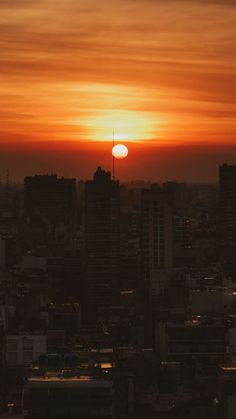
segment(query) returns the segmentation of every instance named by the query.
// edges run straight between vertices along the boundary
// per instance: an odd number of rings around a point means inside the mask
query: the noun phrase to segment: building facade
[[[120,229],[119,224],[120,216],[119,193],[119,182],[111,179],[111,174],[98,167],[93,180],[86,182],[85,191],[85,246],[86,268],[86,315],[87,319],[93,321],[97,315],[100,309],[108,306],[114,303],[115,296],[119,283],[119,266],[120,244]]]

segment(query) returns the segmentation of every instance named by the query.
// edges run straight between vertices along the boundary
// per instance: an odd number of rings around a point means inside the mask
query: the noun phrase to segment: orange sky
[[[107,150],[103,142],[111,139],[114,128],[117,138],[127,143],[131,142],[137,156],[143,153],[150,156],[154,166],[153,155],[169,147],[169,155],[175,155],[167,167],[167,176],[175,166],[173,176],[181,178],[185,172],[176,164],[183,150],[199,156],[199,146],[202,154],[219,151],[214,165],[232,155],[232,147],[236,141],[236,0],[50,0],[0,0],[0,23],[1,27],[0,48],[0,93],[1,97],[0,120],[0,164],[12,166],[18,177],[25,174],[26,161],[32,160],[32,170],[50,170],[44,159],[37,164],[37,157],[39,149],[48,153],[50,142],[66,143],[72,157],[76,149],[79,163],[84,152],[89,163],[93,162],[94,150],[101,157],[101,164],[109,165],[109,159],[102,160]],[[158,171],[148,169],[148,158],[139,176],[132,154],[123,175],[131,177],[158,176]],[[67,172],[71,164],[60,158],[60,164],[52,163],[59,170]],[[89,171],[84,168],[80,176],[87,176]]]

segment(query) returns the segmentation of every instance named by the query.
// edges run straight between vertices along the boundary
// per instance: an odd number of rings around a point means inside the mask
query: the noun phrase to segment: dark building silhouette
[[[137,288],[138,282],[140,275],[140,214],[138,210],[133,209],[128,212],[122,214],[121,239],[121,290],[134,290]]]
[[[23,396],[23,403],[24,409],[23,418],[55,418],[59,419],[70,418],[77,418],[91,419],[99,418],[114,419],[113,409],[114,388],[112,380],[101,380],[88,376],[79,377],[75,376],[64,377],[61,375],[54,374],[54,377],[47,378],[45,377],[37,377],[29,378],[25,384]]]
[[[54,227],[60,224],[62,224],[67,227],[73,227],[75,221],[76,207],[76,180],[74,179],[59,178],[54,174],[52,175],[38,175],[26,177],[24,181],[25,189],[25,207],[26,213],[32,220],[35,219]]]
[[[152,296],[156,289],[159,291],[168,287],[170,282],[170,277],[173,266],[173,209],[169,202],[169,195],[161,188],[155,186],[151,189],[142,191],[141,200],[141,271],[140,298],[143,303],[144,317],[144,327],[145,343],[149,345],[152,344],[153,334],[152,318],[153,306],[153,300]]]
[[[236,165],[231,165],[223,164],[219,170],[220,192],[220,219],[221,243],[221,254],[223,270],[224,275],[231,278],[235,281],[236,269]]]
[[[169,271],[172,269],[173,261],[173,212],[172,207],[169,202],[169,196],[161,188],[155,187],[153,189],[147,190],[143,190],[141,201],[141,222],[142,226],[141,237],[142,261],[142,270],[144,278],[150,278],[152,272],[159,270],[165,270]]]
[[[223,237],[225,239],[231,239],[236,240],[236,165],[229,165],[225,164],[220,167],[219,171],[220,179],[220,199],[221,221],[221,225]]]
[[[86,263],[86,304],[87,320],[92,321],[94,320],[100,309],[108,306],[115,302],[114,298],[119,284],[119,255],[120,251],[119,228],[120,211],[119,198],[119,182],[111,179],[111,173],[104,170],[98,167],[93,180],[86,182],[85,191],[85,241]]]

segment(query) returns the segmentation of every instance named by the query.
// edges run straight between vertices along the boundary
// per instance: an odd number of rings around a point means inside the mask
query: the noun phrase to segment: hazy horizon
[[[214,183],[218,181],[218,167],[224,163],[232,164],[236,163],[236,146],[227,147],[221,146],[210,147],[209,145],[175,146],[159,146],[149,144],[145,147],[142,143],[126,143],[130,152],[126,159],[115,161],[116,178],[122,181],[131,181],[139,179],[146,181],[162,181],[169,180],[186,181],[192,183]],[[55,173],[59,176],[74,177],[81,179],[92,178],[94,172],[99,165],[105,169],[112,171],[112,160],[111,151],[112,143],[102,142],[83,143],[53,142],[34,143],[2,144],[0,158],[2,178],[8,168],[13,181],[20,181],[27,175],[50,173]]]

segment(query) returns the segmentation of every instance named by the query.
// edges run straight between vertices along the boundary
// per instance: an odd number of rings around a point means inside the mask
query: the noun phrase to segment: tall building
[[[6,365],[13,367],[20,366],[28,366],[38,359],[39,356],[47,352],[47,340],[46,335],[27,335],[21,334],[15,335],[11,334],[7,334],[5,338],[5,357]]]
[[[135,290],[137,287],[140,274],[140,211],[135,209],[131,209],[125,213],[123,210],[121,225],[121,290]]]
[[[86,182],[85,191],[85,239],[86,261],[86,312],[88,321],[93,321],[96,317],[100,309],[108,306],[114,303],[114,297],[119,285],[119,255],[120,251],[119,228],[120,209],[119,200],[119,182],[111,179],[111,173],[104,170],[99,166],[94,175],[94,179]]]
[[[76,209],[76,180],[74,179],[59,178],[54,174],[52,175],[38,175],[26,177],[24,181],[25,191],[25,209],[26,213],[32,220],[36,220],[51,226],[54,227],[61,224],[67,227],[73,227],[75,221]]]
[[[220,192],[220,217],[221,243],[221,262],[224,276],[231,278],[234,281],[236,281],[236,165],[230,165],[224,164],[219,168]]]
[[[143,190],[141,198],[141,222],[142,226],[141,237],[142,261],[142,275],[144,279],[150,279],[151,275],[153,271],[169,271],[172,269],[173,261],[173,212],[172,207],[169,202],[168,194],[160,188],[155,187],[149,190]]]
[[[163,289],[168,288],[173,265],[173,212],[171,204],[169,202],[169,194],[159,187],[153,186],[152,189],[142,191],[141,200],[141,270],[140,299],[143,310],[144,344],[149,345],[153,345],[153,315],[155,303],[155,295],[159,294]]]
[[[235,363],[230,363],[228,364],[224,364],[219,366],[219,375],[218,379],[219,385],[220,399],[221,403],[219,403],[219,417],[223,419],[234,419],[236,410],[236,367]]]
[[[232,239],[236,241],[236,165],[230,165],[224,164],[219,168],[220,186],[220,200],[221,222],[222,234],[224,239]]]
[[[114,419],[114,401],[114,388],[112,380],[104,379],[98,379],[88,376],[78,376],[78,375],[66,377],[54,374],[54,375],[39,377],[30,377],[24,386],[23,395],[23,414],[22,418],[50,418],[61,419],[67,418],[100,419]]]

